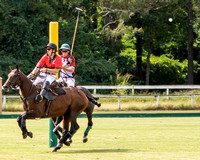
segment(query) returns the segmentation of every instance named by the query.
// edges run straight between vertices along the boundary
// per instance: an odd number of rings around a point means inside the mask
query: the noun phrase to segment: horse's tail
[[[90,102],[91,102],[99,107],[101,106],[101,103],[98,103],[96,100],[100,99],[98,97],[94,97],[90,92],[89,90],[83,87],[81,87],[77,86],[77,88],[84,92]]]
[[[99,108],[101,105],[101,103],[99,103],[96,101],[94,100],[96,99],[92,99],[86,95],[89,101],[98,106]],[[95,96],[95,98],[96,98],[96,97]]]

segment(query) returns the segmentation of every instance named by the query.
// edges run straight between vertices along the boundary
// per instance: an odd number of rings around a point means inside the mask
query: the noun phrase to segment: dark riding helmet
[[[56,50],[57,52],[57,45],[54,43],[48,43],[46,47],[45,45],[45,48],[49,47]]]

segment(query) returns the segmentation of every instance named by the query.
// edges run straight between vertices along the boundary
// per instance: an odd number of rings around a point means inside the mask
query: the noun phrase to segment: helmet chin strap
[[[48,53],[47,51],[47,56],[51,59],[49,54]]]
[[[51,60],[52,58],[51,57],[53,53],[56,53],[55,51],[53,52],[53,49],[50,54],[50,56],[47,51],[47,55]]]
[[[49,64],[53,58],[51,58],[52,54],[55,53],[56,53],[56,52],[52,50],[49,56],[48,52],[47,51],[47,55],[49,58]]]

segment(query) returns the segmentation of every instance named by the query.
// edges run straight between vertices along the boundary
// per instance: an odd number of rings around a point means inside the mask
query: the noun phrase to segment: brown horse
[[[99,99],[98,97],[94,97],[90,92],[89,90],[83,87],[77,86],[78,89],[83,91],[87,97],[88,97],[89,101],[88,105],[84,111],[86,114],[88,121],[88,125],[84,132],[83,141],[85,144],[88,140],[88,138],[87,137],[89,132],[93,125],[92,119],[92,115],[94,108],[94,107],[96,104],[99,108],[101,105],[102,104],[95,101]],[[62,128],[58,126],[60,125],[58,124],[62,121],[62,117],[58,117],[57,119],[53,118],[52,119],[52,120],[54,127],[53,131],[59,140],[61,137],[61,136],[58,131],[62,132]],[[67,142],[64,142],[65,145],[70,146],[71,142],[72,144],[72,139],[71,139],[72,137],[71,136]]]
[[[35,85],[27,78],[27,76],[22,73],[18,68],[14,69],[10,67],[11,71],[8,75],[8,78],[4,84],[3,87],[5,91],[9,91],[12,88],[16,88],[18,85],[21,91],[24,103],[24,110],[26,111],[17,118],[18,124],[22,131],[22,135],[24,139],[28,136],[32,138],[33,134],[27,130],[26,125],[26,119],[43,118],[47,117],[51,117],[53,118],[63,116],[63,129],[62,136],[59,141],[58,145],[54,148],[53,152],[57,151],[59,149],[63,146],[63,143],[75,133],[79,127],[77,120],[78,115],[85,110],[88,105],[88,99],[84,93],[82,91],[75,87],[64,87],[63,89],[65,90],[66,94],[62,95],[58,95],[55,100],[52,101],[50,107],[48,116],[45,115],[45,111],[47,100],[45,99],[41,102],[36,104],[35,97],[37,94],[37,89]],[[70,132],[69,129],[69,124],[71,121]]]
[[[76,86],[79,90],[83,91],[87,97],[89,101],[88,105],[84,111],[86,114],[88,121],[88,125],[84,132],[83,141],[83,143],[85,143],[89,140],[88,139],[87,137],[89,132],[93,125],[92,119],[92,115],[94,108],[94,107],[96,104],[99,108],[101,105],[101,103],[98,103],[96,100],[100,99],[99,98],[92,95],[89,90],[85,88],[80,86]],[[53,131],[59,140],[60,140],[61,136],[59,132],[63,133],[62,132],[63,130],[59,125],[64,117],[61,116],[56,118],[51,118],[53,125]],[[67,87],[67,84],[63,81],[62,83],[58,83],[55,81],[50,85],[51,90],[54,90],[54,88],[63,87]],[[69,141],[64,142],[65,145],[70,146],[70,145],[72,142],[71,136],[68,140]],[[37,85],[38,91],[39,92],[41,91],[43,84],[42,82]],[[33,74],[31,78],[28,78],[32,80],[33,83],[39,73],[35,75],[34,76]]]

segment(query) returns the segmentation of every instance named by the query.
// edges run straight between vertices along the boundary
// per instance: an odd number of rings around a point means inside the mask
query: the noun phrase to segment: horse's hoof
[[[68,140],[70,141],[67,141],[64,143],[66,146],[70,146],[72,142],[72,140]]]
[[[22,133],[23,139],[26,139],[28,135],[29,134],[25,133],[23,135]]]
[[[86,143],[88,140],[88,138],[86,137],[83,138],[83,143]]]
[[[68,142],[71,144],[72,143],[72,139],[71,138]]]
[[[98,103],[97,106],[100,107],[101,105],[101,103]]]
[[[64,145],[60,143],[58,143],[58,145],[50,152],[57,152],[57,150],[58,150]]]
[[[29,132],[27,133],[30,138],[33,138],[33,133],[31,132]]]
[[[58,148],[56,147],[50,152],[57,152]],[[60,149],[60,148],[59,147],[59,149]]]
[[[67,141],[63,143],[67,146],[70,146],[71,143],[68,141]]]

